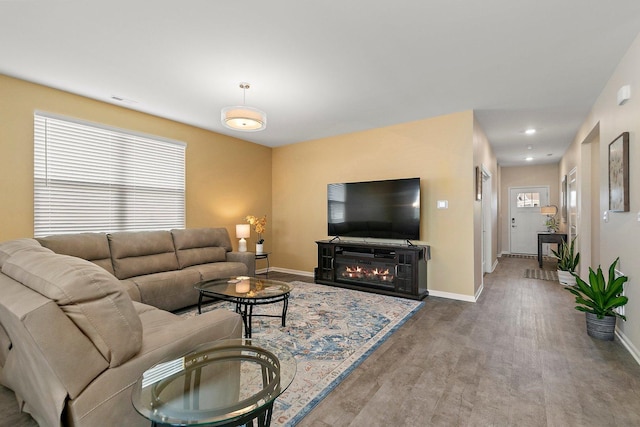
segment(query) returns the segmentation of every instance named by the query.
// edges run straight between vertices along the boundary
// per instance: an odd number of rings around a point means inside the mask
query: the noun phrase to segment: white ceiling
[[[502,166],[525,164],[524,157],[532,154],[535,163],[558,162],[595,100],[640,29],[640,1],[636,0],[399,0],[391,1],[369,0],[316,1],[290,0],[247,0],[240,2],[213,0],[61,0],[0,0],[0,73],[161,116],[269,146],[282,145],[474,109]],[[241,80],[253,86],[246,93],[246,104],[268,112],[268,126],[264,132],[245,133],[228,130],[220,124],[220,111],[224,106],[242,104]],[[540,131],[530,138],[521,132],[532,125]],[[124,98],[125,102],[114,101],[113,96]],[[428,141],[438,145],[447,141]]]

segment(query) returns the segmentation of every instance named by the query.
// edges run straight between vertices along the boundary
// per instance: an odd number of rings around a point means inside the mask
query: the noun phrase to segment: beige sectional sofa
[[[242,320],[238,314],[223,309],[188,318],[167,312],[197,302],[198,294],[192,287],[198,280],[240,274],[253,274],[253,253],[232,253],[226,229],[193,229],[183,230],[104,234],[92,233],[34,239],[20,239],[0,244],[0,383],[14,391],[21,409],[30,413],[41,426],[148,426],[149,422],[136,413],[131,403],[131,388],[141,374],[151,366],[167,358],[174,358],[205,342],[227,338],[241,338]]]
[[[165,231],[154,231],[106,233],[85,233],[53,236],[35,239],[43,246],[57,253],[83,258],[98,265],[116,277],[125,288],[133,300],[171,311],[197,304],[199,293],[193,288],[198,281],[242,275],[255,276],[255,263],[254,254],[249,252],[233,252],[228,232],[225,228],[196,228]]]

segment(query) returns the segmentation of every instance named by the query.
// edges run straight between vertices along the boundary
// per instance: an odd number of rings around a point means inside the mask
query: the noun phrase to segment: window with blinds
[[[125,131],[36,112],[34,118],[34,233],[36,237],[66,233],[130,231],[185,228],[185,143]]]

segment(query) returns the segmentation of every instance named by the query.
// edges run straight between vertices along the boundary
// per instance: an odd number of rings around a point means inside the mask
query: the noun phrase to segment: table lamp
[[[236,237],[240,239],[239,243],[238,252],[247,252],[247,247],[246,238],[250,237],[250,224],[236,224]]]

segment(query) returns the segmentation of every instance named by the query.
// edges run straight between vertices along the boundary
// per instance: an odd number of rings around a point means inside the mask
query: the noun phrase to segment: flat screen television
[[[410,240],[420,240],[420,178],[399,179],[361,182],[328,184],[328,235],[339,237],[354,237]]]

